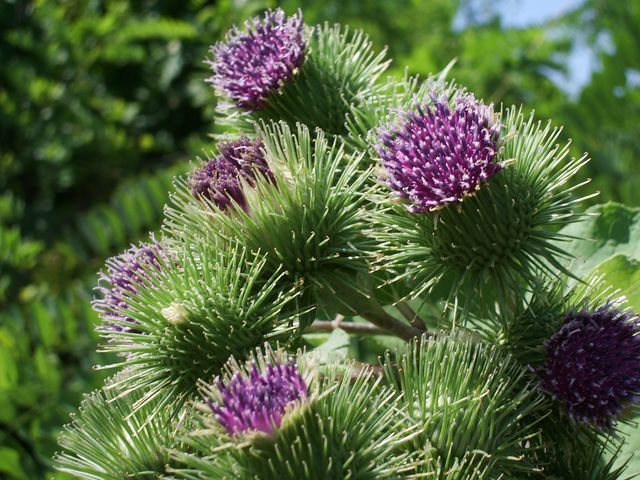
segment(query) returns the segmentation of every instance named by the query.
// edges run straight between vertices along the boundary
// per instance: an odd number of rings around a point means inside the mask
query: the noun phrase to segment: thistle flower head
[[[221,210],[226,210],[234,202],[240,205],[243,209],[247,209],[246,200],[243,190],[243,183],[255,187],[256,175],[259,174],[268,178],[273,178],[262,151],[263,145],[260,140],[252,140],[244,136],[237,140],[221,143],[219,147],[219,155],[191,173],[189,183],[192,193],[196,198],[203,197],[211,201]]]
[[[470,94],[457,96],[453,108],[447,98],[431,91],[432,104],[417,105],[415,112],[405,114],[399,124],[381,131],[376,149],[388,174],[387,184],[401,196],[410,201],[412,213],[432,211],[451,203],[459,202],[480,188],[481,184],[497,173],[504,165],[495,161],[498,148],[500,125],[494,120],[492,107],[481,104]]]
[[[240,108],[251,111],[260,110],[268,98],[294,77],[305,59],[305,49],[304,26],[301,12],[287,18],[280,8],[267,11],[262,18],[256,17],[246,23],[244,32],[235,26],[228,34],[224,42],[218,43],[211,48],[214,57],[210,64],[215,73],[208,81],[229,98]]]
[[[125,331],[135,331],[134,323],[138,323],[122,311],[129,308],[128,299],[135,294],[144,283],[153,279],[153,271],[158,272],[161,268],[161,261],[165,256],[162,246],[152,235],[149,243],[141,242],[138,246],[134,246],[119,255],[112,257],[106,261],[106,272],[100,272],[97,291],[101,293],[101,297],[94,300],[92,304],[94,308],[102,317],[108,330]],[[125,324],[130,322],[131,328]]]
[[[217,386],[220,397],[220,403],[207,402],[220,423],[231,436],[251,431],[258,431],[270,434],[280,426],[283,416],[290,405],[307,397],[307,385],[293,362],[285,363],[275,362],[266,366],[262,373],[255,362],[251,367],[247,377],[237,373],[225,384],[221,380],[217,380]]]
[[[398,127],[398,135],[387,134],[379,148],[385,162],[391,165],[390,184],[412,203],[412,209],[392,205],[372,215],[379,226],[371,230],[373,236],[389,247],[386,254],[375,261],[380,267],[408,282],[411,289],[410,297],[417,297],[440,286],[448,290],[447,297],[462,305],[460,312],[468,311],[472,304],[474,309],[490,311],[494,303],[507,292],[520,296],[541,277],[554,278],[564,269],[562,258],[570,255],[560,247],[570,236],[561,228],[584,217],[575,207],[580,200],[575,198],[569,182],[588,161],[588,157],[569,158],[569,144],[558,146],[561,129],[537,121],[533,115],[525,115],[515,107],[502,111],[499,125],[490,122],[489,107],[479,106],[470,97],[456,102],[454,108],[432,99],[433,107],[408,116],[405,127]],[[442,208],[437,215],[417,215],[412,212],[425,212],[465,197],[464,201],[457,203],[455,208]],[[436,139],[431,150],[426,145],[436,137],[426,133],[435,131],[438,124],[440,131],[448,133],[442,141]],[[465,163],[461,152],[475,152],[475,160]],[[509,141],[500,141],[497,130],[508,132]],[[485,180],[502,168],[498,179]],[[443,194],[445,187],[454,189]]]
[[[586,309],[568,314],[561,329],[549,339],[545,346],[548,361],[540,372],[543,387],[555,398],[565,404],[570,416],[576,420],[592,424],[601,428],[609,427],[624,407],[640,399],[640,322],[634,314],[620,311],[608,304],[594,311]]]
[[[383,378],[373,369],[358,367],[353,362],[335,361],[324,358],[321,372],[315,369],[320,366],[319,358],[302,354],[296,357],[297,365],[309,381],[308,388],[294,364],[287,361],[285,351],[258,353],[245,368],[232,360],[225,369],[230,373],[227,383],[215,385],[201,384],[201,390],[208,403],[213,415],[206,408],[195,419],[197,429],[181,439],[187,448],[174,457],[185,469],[175,470],[180,478],[188,478],[191,473],[198,472],[201,478],[259,478],[263,480],[309,480],[342,479],[376,480],[396,478],[414,470],[414,455],[400,446],[411,448],[409,444],[420,427],[407,425],[407,417],[398,411],[397,392],[382,384]],[[232,441],[214,427],[218,422],[233,436]]]

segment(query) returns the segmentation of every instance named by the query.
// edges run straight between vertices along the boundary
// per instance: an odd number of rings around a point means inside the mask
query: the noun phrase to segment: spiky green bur
[[[293,77],[282,85],[276,93],[268,97],[259,109],[249,110],[237,108],[231,100],[223,100],[218,107],[219,123],[244,132],[253,132],[253,123],[257,120],[272,121],[285,121],[293,128],[298,122],[313,128],[319,128],[330,134],[343,135],[346,131],[346,116],[352,106],[364,105],[374,96],[379,88],[376,82],[389,65],[389,61],[385,59],[385,52],[376,52],[366,34],[361,31],[350,32],[346,27],[325,24],[306,28],[305,35],[308,40],[304,62]]]
[[[105,350],[124,354],[117,366],[134,366],[135,372],[118,382],[124,391],[146,390],[140,404],[161,394],[166,402],[182,402],[196,394],[198,379],[208,379],[217,374],[230,357],[244,358],[256,347],[267,342],[288,345],[298,336],[298,313],[291,305],[296,293],[278,287],[282,274],[276,269],[266,274],[266,260],[255,253],[251,255],[241,248],[229,248],[218,243],[212,237],[202,237],[194,240],[189,249],[175,254],[175,263],[165,264],[154,285],[138,289],[138,294],[129,304],[128,315],[137,322],[137,333],[111,331],[104,334],[106,338]]]
[[[577,430],[580,423],[598,432],[614,430],[617,420],[625,421],[636,409],[638,382],[638,316],[625,305],[625,299],[603,283],[600,278],[595,277],[566,290],[566,279],[541,285],[524,298],[517,299],[513,308],[505,310],[498,308],[495,313],[483,318],[472,318],[470,325],[488,341],[508,351],[540,379],[540,388],[555,400],[554,417],[569,417]]]
[[[183,420],[184,415],[173,416],[172,411],[167,409],[156,410],[157,401],[152,402],[142,408],[135,410],[134,405],[144,394],[139,392],[120,397],[120,391],[112,387],[131,373],[126,371],[119,374],[101,390],[89,394],[82,402],[78,414],[72,416],[72,423],[68,424],[60,435],[59,442],[63,450],[54,457],[55,468],[76,478],[91,480],[120,480],[124,478],[154,479],[166,473],[167,466],[176,464],[169,458],[168,449],[176,447],[179,441],[174,436],[176,424]]]
[[[422,432],[413,443],[415,449],[423,449],[428,460],[422,473],[439,478],[467,478],[465,474],[474,471],[483,473],[474,478],[519,478],[539,471],[536,461],[539,431],[536,423],[547,407],[534,381],[530,380],[525,369],[496,347],[490,347],[459,336],[430,339],[422,338],[411,343],[395,365],[391,358],[386,358],[385,371],[388,379],[402,395],[403,407],[413,423],[421,428]]]
[[[624,460],[619,464],[617,460],[617,455],[620,451],[620,446],[612,446],[613,455],[607,454],[607,447],[592,441],[588,443],[568,442],[559,448],[555,458],[555,462],[547,467],[547,471],[557,473],[546,477],[551,479],[566,480],[629,480],[637,478],[637,474],[625,475],[630,458]]]
[[[435,212],[419,214],[412,213],[403,206],[389,203],[387,209],[375,215],[376,224],[373,233],[389,250],[380,260],[380,266],[395,273],[397,278],[411,282],[414,296],[419,296],[437,286],[447,285],[450,300],[479,302],[484,298],[504,300],[525,293],[527,285],[534,284],[540,275],[552,277],[564,268],[558,259],[567,255],[557,244],[566,238],[557,230],[560,226],[581,220],[582,216],[573,209],[577,201],[568,182],[588,160],[568,158],[568,145],[560,146],[556,143],[561,130],[540,124],[514,107],[501,114],[505,141],[496,161],[511,163],[487,182],[472,196],[467,197],[457,205],[450,205]]]
[[[570,422],[566,416],[562,417],[552,414],[541,420],[543,449],[540,456],[544,461],[543,467],[544,477],[554,480],[630,480],[638,475],[624,476],[630,458],[622,458],[619,454],[623,444],[622,438],[599,432],[595,432],[590,428]]]
[[[564,275],[550,281],[543,279],[531,286],[530,292],[514,300],[511,305],[497,305],[493,312],[484,312],[479,315],[472,313],[468,317],[467,327],[479,334],[486,343],[500,346],[524,365],[539,368],[545,360],[545,352],[544,343],[561,328],[567,313],[581,310],[589,305],[594,306],[602,305],[614,297],[616,292],[601,282],[601,278],[591,278],[570,288],[567,287],[569,279]]]
[[[616,293],[597,277],[567,289],[567,278],[560,279],[538,285],[524,298],[518,299],[515,306],[508,308],[501,307],[491,315],[470,319],[468,327],[479,333],[487,343],[495,345],[508,352],[530,371],[530,377],[537,377],[543,370],[547,355],[545,345],[561,328],[568,315],[588,309],[595,310],[597,305],[611,305],[623,309],[622,299],[611,302]],[[619,450],[620,438],[613,439],[607,432],[599,430],[592,425],[577,422],[571,418],[566,406],[560,402],[554,402],[540,421],[542,451],[539,457],[544,461],[543,469],[548,478],[576,480],[584,478],[594,479],[609,479],[620,478],[627,462],[617,462],[615,457]],[[568,358],[567,365],[574,359]]]
[[[248,432],[244,435],[230,437],[212,415],[209,406],[203,406],[198,421],[200,426],[183,440],[190,452],[174,452],[174,457],[187,466],[175,472],[178,478],[204,479],[317,480],[410,478],[409,473],[415,469],[415,465],[401,447],[411,439],[413,431],[403,426],[403,413],[397,409],[397,394],[391,389],[381,385],[382,378],[370,369],[362,371],[350,363],[326,366],[320,372],[316,363],[298,355],[298,367],[309,386],[308,397],[295,405],[284,415],[281,425],[270,435]],[[213,385],[204,389],[205,396],[212,395]]]
[[[347,157],[339,140],[329,141],[320,129],[313,133],[305,126],[299,125],[292,131],[288,125],[282,122],[259,127],[258,136],[265,145],[265,157],[273,176],[269,181],[257,181],[254,189],[245,189],[247,210],[237,209],[230,214],[206,203],[195,201],[184,185],[179,185],[174,201],[175,207],[168,212],[167,230],[171,236],[186,244],[202,235],[220,238],[231,244],[239,243],[249,252],[259,251],[266,257],[264,273],[270,275],[282,268],[279,288],[301,290],[304,294],[297,299],[302,308],[312,307],[319,303],[331,310],[341,310],[352,314],[358,309],[367,307],[369,286],[369,260],[376,243],[363,232],[367,229],[367,220],[363,213],[368,195],[373,187],[367,184],[368,172],[359,172],[357,159]]]

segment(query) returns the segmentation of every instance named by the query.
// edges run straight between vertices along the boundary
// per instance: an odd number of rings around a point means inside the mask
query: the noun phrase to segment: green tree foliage
[[[640,126],[637,121],[640,110],[640,53],[638,46],[640,35],[640,3],[636,1],[624,2],[610,2],[602,0],[590,0],[572,16],[566,20],[580,35],[579,39],[592,46],[597,57],[597,66],[589,82],[581,92],[576,101],[568,103],[563,121],[567,126],[567,134],[576,140],[576,150],[589,152],[593,159],[589,173],[594,180],[595,187],[601,190],[607,197],[627,204],[640,205],[640,193],[636,187],[640,177]]]
[[[78,201],[85,205],[105,198],[113,187],[126,176],[166,165],[187,148],[189,141],[202,135],[209,125],[211,97],[202,81],[206,73],[201,61],[224,27],[237,18],[229,1],[210,6],[200,1],[174,3],[158,1],[53,2],[37,1],[4,2],[0,7],[1,55],[4,64],[0,77],[0,127],[3,149],[0,158],[0,188],[10,189],[30,203],[24,222],[44,233],[56,227],[62,213],[73,214]]]

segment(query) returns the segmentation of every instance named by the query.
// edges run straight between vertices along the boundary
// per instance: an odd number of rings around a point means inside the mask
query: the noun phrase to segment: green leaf
[[[622,294],[626,296],[629,304],[636,312],[640,310],[640,261],[623,254],[617,254],[601,263],[593,272],[597,275],[602,275],[605,283],[616,289],[619,289]]]
[[[7,447],[0,447],[0,472],[3,472],[9,475],[7,478],[15,480],[28,480],[28,477],[22,468],[20,461],[19,453],[15,450]]]
[[[325,354],[336,354],[347,357],[350,345],[350,338],[347,332],[339,328],[334,330],[333,330],[324,343],[315,349],[315,351]]]
[[[49,348],[56,344],[59,336],[58,327],[52,318],[52,314],[44,303],[39,302],[32,304],[31,313],[37,324],[40,336],[40,340],[45,347]]]
[[[562,245],[564,249],[575,257],[568,265],[569,270],[580,278],[584,278],[598,266],[615,255],[624,254],[632,260],[640,260],[640,208],[633,208],[615,203],[607,203],[592,207],[586,211],[592,216],[579,223],[570,225],[562,229],[561,233],[565,235],[575,237],[575,239]]]
[[[625,438],[625,442],[620,452],[617,456],[616,464],[620,465],[630,458],[627,468],[627,473],[640,476],[640,455],[636,452],[640,452],[640,429],[635,423],[619,424],[618,427],[621,434],[629,436]],[[638,422],[640,418],[636,417],[633,422]]]
[[[15,344],[9,332],[3,329],[0,329],[0,393],[4,390],[9,390],[17,385],[19,377],[18,368],[14,360],[13,352],[15,351]]]

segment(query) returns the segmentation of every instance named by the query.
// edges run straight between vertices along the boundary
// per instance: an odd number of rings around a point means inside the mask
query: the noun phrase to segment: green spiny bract
[[[372,49],[371,40],[361,31],[350,32],[347,28],[336,25],[324,25],[304,28],[307,41],[304,61],[291,78],[281,84],[278,90],[266,98],[260,108],[249,110],[236,108],[232,101],[226,100],[221,103],[218,109],[218,122],[239,131],[252,132],[255,120],[274,121],[284,121],[294,128],[297,123],[305,124],[310,128],[320,128],[329,134],[341,135],[346,133],[346,117],[351,107],[364,104],[374,95],[379,88],[377,81],[388,65],[384,51],[377,53]]]
[[[220,425],[207,405],[201,405],[197,429],[184,437],[185,451],[174,450],[173,456],[187,467],[174,471],[179,478],[194,479],[236,479],[285,480],[366,479],[411,478],[410,473],[415,471],[416,464],[401,447],[410,441],[416,429],[404,427],[404,413],[397,408],[397,395],[393,389],[382,385],[382,377],[371,369],[362,370],[350,362],[320,366],[312,355],[298,355],[298,368],[309,385],[308,396],[285,413],[280,426],[271,434],[248,432],[240,436],[230,435]],[[204,396],[209,397],[215,386],[204,386]],[[230,371],[238,371],[237,363]]]
[[[415,104],[416,99],[428,99],[430,89],[437,88],[439,93],[451,99],[456,92],[465,92],[462,88],[458,87],[452,82],[445,82],[446,76],[453,65],[453,61],[438,74],[429,76],[425,81],[416,76],[411,77],[406,75],[400,80],[389,78],[376,90],[375,94],[369,97],[366,102],[352,105],[347,116],[346,127],[348,131],[345,137],[345,142],[355,149],[368,152],[366,161],[373,162],[377,160],[373,145],[376,139],[376,129],[388,123],[394,119],[398,111],[405,110]]]
[[[579,159],[568,158],[568,146],[556,145],[561,130],[535,122],[533,116],[526,116],[515,107],[501,113],[504,141],[497,160],[509,164],[484,184],[471,196],[467,196],[458,205],[450,205],[431,213],[412,213],[402,205],[394,205],[387,200],[387,208],[374,214],[375,227],[372,232],[389,252],[380,258],[380,267],[395,272],[396,278],[410,282],[414,296],[419,296],[437,286],[448,285],[450,299],[469,307],[469,302],[492,304],[496,299],[504,303],[514,295],[521,296],[541,276],[554,277],[564,270],[559,260],[567,255],[557,244],[565,239],[557,228],[581,219],[582,215],[573,211],[577,200],[571,195],[575,187],[568,187],[569,181],[587,161],[584,157]]]
[[[499,346],[509,353],[524,365],[534,368],[539,368],[545,360],[544,343],[559,330],[568,312],[583,310],[586,306],[597,307],[603,305],[615,297],[615,293],[598,278],[592,278],[569,287],[566,276],[549,281],[542,280],[531,287],[531,291],[519,298],[515,298],[511,305],[498,305],[493,312],[484,312],[479,315],[472,313],[467,316],[469,328],[478,333],[486,343]],[[622,303],[621,298],[618,303]]]
[[[367,184],[368,171],[362,172],[358,169],[358,158],[347,157],[339,140],[329,141],[321,131],[312,132],[300,124],[293,133],[285,122],[260,126],[257,136],[265,145],[265,157],[272,174],[270,181],[257,181],[254,188],[245,188],[246,206],[244,210],[236,209],[232,212],[222,211],[209,203],[194,200],[184,185],[179,185],[175,199],[176,207],[170,211],[166,229],[170,236],[187,243],[202,235],[218,237],[231,244],[238,242],[249,252],[260,251],[265,257],[265,272],[270,275],[281,270],[280,285],[286,289],[295,288],[302,291],[303,296],[297,299],[305,309],[319,304],[333,311],[342,310],[352,314],[367,306],[371,286],[360,280],[368,281],[369,261],[376,243],[364,234],[367,224],[363,211],[368,194],[373,187]]]
[[[575,425],[565,416],[550,414],[541,421],[543,449],[540,456],[543,461],[544,478],[555,480],[630,480],[638,475],[624,476],[630,457],[625,459],[618,456],[620,452],[623,442],[621,437],[597,432],[583,425]]]
[[[134,372],[119,381],[120,387],[125,392],[142,389],[146,391],[137,406],[161,394],[169,402],[184,402],[197,391],[196,384],[199,379],[207,379],[218,372],[231,356],[242,358],[264,342],[290,344],[295,338],[298,331],[297,311],[291,306],[297,293],[277,288],[282,275],[277,269],[265,275],[266,260],[256,252],[250,256],[241,247],[227,248],[210,237],[203,237],[181,252],[176,251],[172,261],[164,264],[154,284],[138,289],[137,295],[130,300],[127,313],[136,323],[136,332],[107,331],[104,349],[120,353],[123,357],[115,366],[134,366]]]
[[[176,463],[169,458],[168,449],[178,447],[178,441],[174,434],[179,423],[186,421],[183,414],[173,416],[174,411],[167,409],[156,409],[159,400],[154,400],[142,408],[135,409],[134,404],[143,397],[143,392],[138,392],[123,396],[119,390],[114,388],[114,384],[121,381],[131,373],[126,370],[107,382],[103,389],[91,393],[83,400],[78,413],[61,433],[59,442],[64,451],[57,454],[54,460],[57,469],[78,478],[89,480],[120,480],[124,478],[156,478],[165,473],[168,466]]]
[[[621,450],[622,444],[614,444],[611,448],[607,445],[602,446],[591,439],[587,439],[583,442],[571,441],[556,445],[558,451],[555,458],[556,463],[549,465],[546,470],[556,472],[556,475],[548,475],[547,478],[561,480],[630,480],[637,478],[637,474],[625,475],[630,457],[620,463],[617,456]]]
[[[497,478],[501,474],[508,478],[522,478],[539,471],[536,459],[539,447],[538,419],[548,406],[523,367],[496,347],[490,347],[459,336],[432,339],[422,338],[411,343],[404,354],[399,357],[395,365],[388,356],[385,366],[386,376],[402,394],[403,408],[413,425],[419,426],[423,432],[413,442],[412,447],[423,451],[428,460],[422,472],[438,478],[467,478],[465,472],[486,472],[476,478]]]

